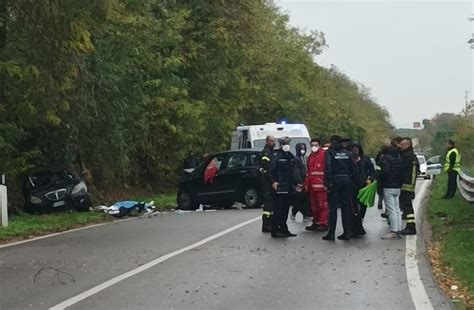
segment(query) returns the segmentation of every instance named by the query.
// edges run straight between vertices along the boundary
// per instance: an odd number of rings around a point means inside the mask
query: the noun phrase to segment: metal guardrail
[[[474,177],[472,177],[468,175],[463,171],[462,170],[459,174],[458,181],[458,187],[459,191],[464,199],[471,203],[474,203]]]

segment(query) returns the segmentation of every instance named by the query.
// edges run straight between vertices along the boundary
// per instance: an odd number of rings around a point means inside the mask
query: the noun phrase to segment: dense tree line
[[[13,180],[35,166],[72,164],[81,169],[90,169],[95,184],[104,191],[123,186],[150,184],[154,190],[173,187],[181,162],[189,148],[203,153],[228,149],[232,130],[240,123],[259,123],[273,121],[282,116],[307,123],[312,135],[327,137],[334,133],[351,136],[364,143],[373,153],[391,130],[388,113],[373,100],[368,90],[334,68],[328,69],[316,65],[315,60],[325,47],[324,35],[318,32],[304,33],[290,26],[287,17],[269,0],[80,0],[3,0],[0,9],[0,169],[6,171]]]
[[[446,144],[449,139],[453,139],[460,150],[463,160],[463,162],[466,167],[470,167],[474,162],[474,114],[472,110],[466,110],[459,114],[447,113],[436,114],[431,120],[425,122],[425,127],[418,135],[419,138],[425,145],[430,146],[430,155],[442,155],[443,160],[446,153]]]

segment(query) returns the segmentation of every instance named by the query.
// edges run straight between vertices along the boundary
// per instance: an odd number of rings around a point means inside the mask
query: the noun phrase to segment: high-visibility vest
[[[452,153],[455,153],[456,155],[456,159],[455,163],[453,167],[453,170],[459,172],[461,171],[461,157],[457,148],[453,148],[447,152],[444,164],[444,171],[446,172],[449,170],[450,166],[450,157]]]

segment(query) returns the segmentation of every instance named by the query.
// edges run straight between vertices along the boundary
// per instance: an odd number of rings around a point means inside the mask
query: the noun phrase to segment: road
[[[387,232],[387,223],[380,218],[380,211],[375,208],[368,210],[365,225],[368,235],[358,240],[329,242],[321,240],[322,233],[306,232],[300,218],[290,224],[290,230],[298,234],[297,238],[273,239],[260,232],[259,210],[227,210],[211,212],[169,213],[157,216],[133,219],[76,231],[26,243],[0,248],[0,309],[60,309],[66,306],[70,309],[383,309],[451,309],[433,283],[427,264],[420,252],[415,255],[406,255],[407,240],[384,241],[379,238]],[[422,282],[421,289],[413,279],[413,273],[418,268]],[[417,268],[407,265],[407,257],[418,263]],[[425,290],[429,300],[417,301]],[[423,248],[418,239],[418,251]]]

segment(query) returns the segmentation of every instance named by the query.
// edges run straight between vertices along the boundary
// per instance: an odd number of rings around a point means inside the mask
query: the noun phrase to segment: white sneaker
[[[313,218],[311,217],[304,217],[303,220],[303,222],[312,222],[313,220]]]
[[[290,214],[290,219],[291,221],[295,221],[295,217],[291,212]]]

